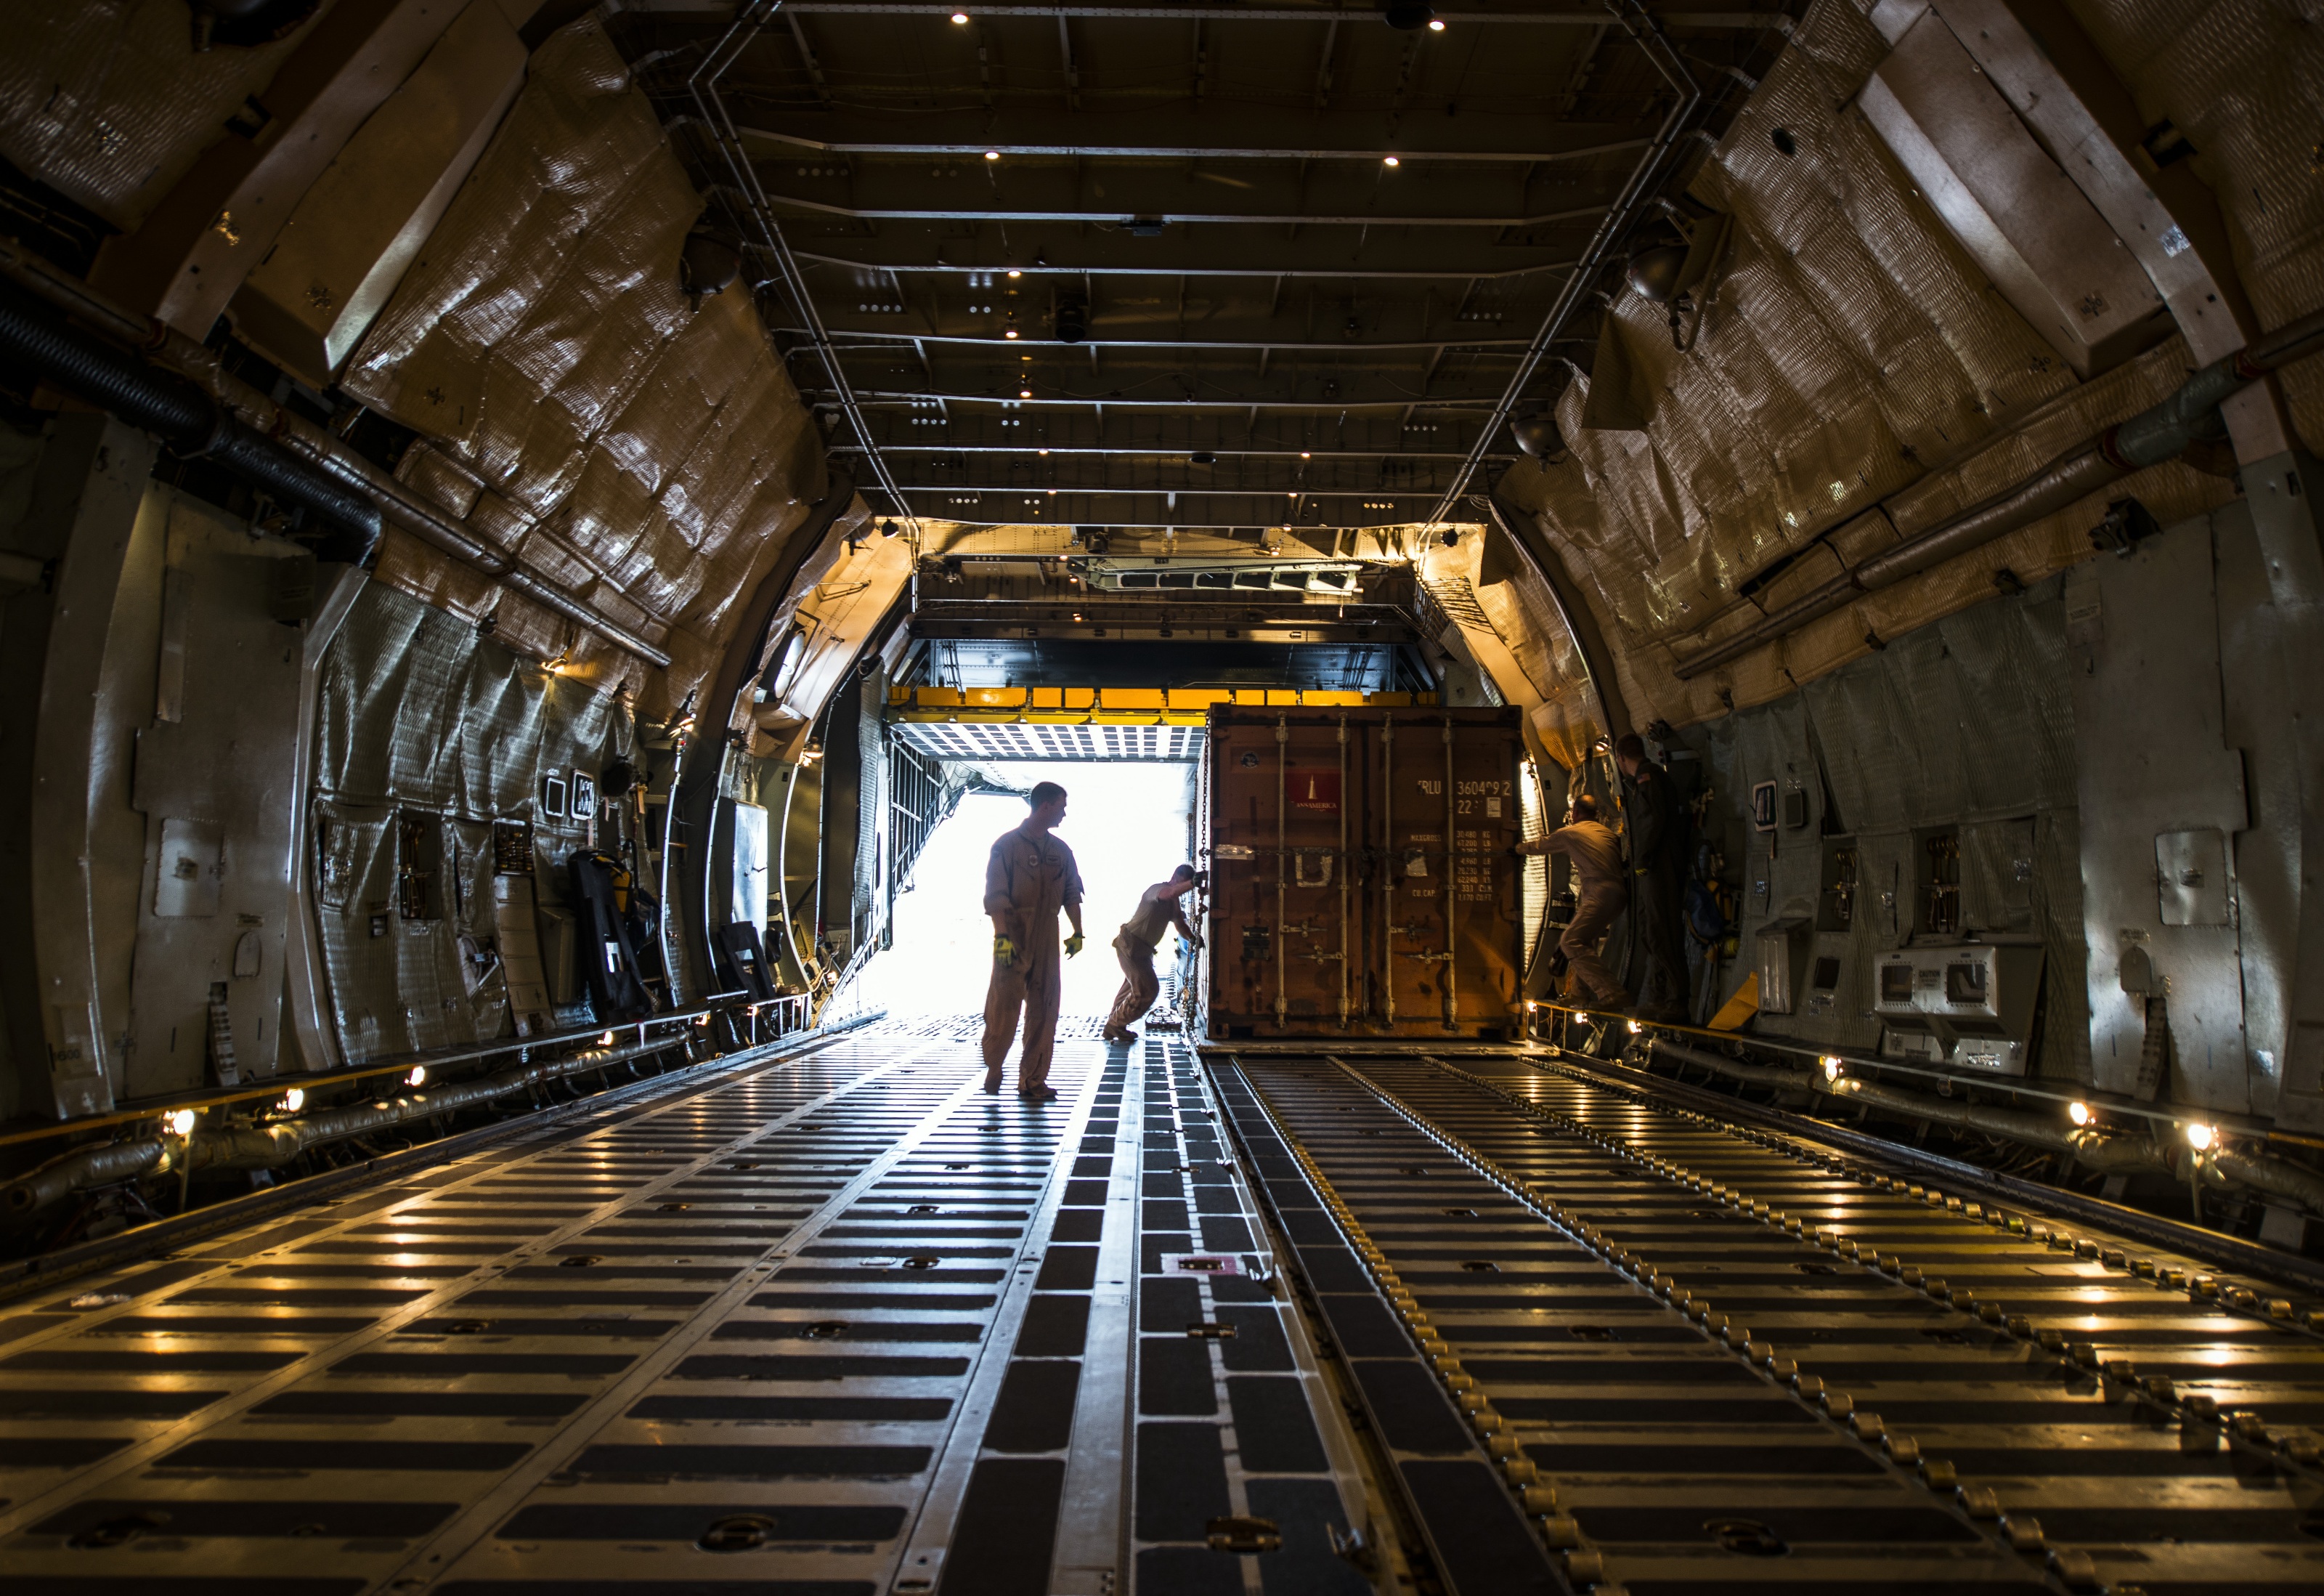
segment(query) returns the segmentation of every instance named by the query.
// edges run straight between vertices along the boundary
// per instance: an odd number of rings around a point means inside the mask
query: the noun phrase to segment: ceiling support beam
[[[1665,166],[1704,98],[1699,87],[1639,0],[1606,0],[1606,12],[1636,41],[1675,93],[1674,103],[1651,147],[1642,156],[1584,252],[1581,264],[1568,276],[1557,300],[1544,321],[1471,449],[1471,459],[1429,519],[1442,521],[1454,513],[1459,499],[1469,488],[1486,453],[1524,396],[1528,383],[1621,238],[1653,196]]]

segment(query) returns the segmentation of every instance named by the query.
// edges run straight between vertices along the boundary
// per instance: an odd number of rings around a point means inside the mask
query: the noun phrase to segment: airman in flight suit
[[[1103,1029],[1106,1041],[1123,1046],[1137,1039],[1130,1027],[1147,1014],[1159,994],[1160,983],[1153,964],[1162,934],[1174,926],[1184,940],[1194,943],[1195,936],[1178,901],[1194,887],[1196,873],[1192,866],[1181,864],[1169,880],[1146,889],[1131,918],[1122,925],[1113,945],[1125,978]]]
[[[989,856],[983,907],[994,925],[993,964],[986,1003],[982,1049],[987,1070],[983,1091],[997,1095],[1002,1083],[1002,1063],[1023,1015],[1019,1095],[1041,1102],[1058,1094],[1045,1084],[1052,1059],[1061,1001],[1061,962],[1056,920],[1061,908],[1074,927],[1062,950],[1066,956],[1079,954],[1084,943],[1081,912],[1083,884],[1072,850],[1051,834],[1065,815],[1067,796],[1061,785],[1044,781],[1028,797],[1032,810],[1024,823],[996,839]]]

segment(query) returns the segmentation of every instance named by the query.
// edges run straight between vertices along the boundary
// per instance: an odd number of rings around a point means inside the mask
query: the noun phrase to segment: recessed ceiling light
[[[1397,156],[1391,154],[1385,157],[1384,163],[1388,168],[1395,168],[1400,166],[1400,161]]]
[[[1008,339],[1016,339],[1019,336],[1019,330],[1014,328],[1005,329],[1004,337]]]
[[[1443,32],[1445,29],[1446,23],[1441,19],[1433,19],[1427,23],[1428,30],[1434,32]]]
[[[951,14],[951,21],[955,24],[964,24],[970,20],[966,13],[956,11]]]
[[[1019,393],[1019,399],[1029,399],[1033,396],[1032,392],[1029,388],[1021,388]]]
[[[984,159],[989,161],[996,161],[1001,158],[999,151],[995,150],[989,150],[984,152]]]
[[[1010,268],[1007,272],[1007,276],[1012,280],[1020,279],[1022,274],[1021,269]]]

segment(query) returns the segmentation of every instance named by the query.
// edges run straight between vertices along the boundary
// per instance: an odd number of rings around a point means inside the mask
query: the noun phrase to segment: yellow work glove
[[[1064,945],[1065,952],[1069,957],[1078,955],[1085,945],[1085,936],[1077,931],[1066,938]]]
[[[1013,964],[1018,950],[1012,939],[1005,936],[996,936],[993,940],[993,953],[996,963],[1005,967]]]

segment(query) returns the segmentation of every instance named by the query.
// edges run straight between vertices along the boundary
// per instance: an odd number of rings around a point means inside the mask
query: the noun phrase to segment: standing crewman
[[[1044,780],[1028,794],[1029,813],[1025,822],[997,838],[990,852],[983,906],[994,927],[993,964],[986,1003],[982,1049],[987,1069],[983,1091],[997,1095],[1001,1084],[1003,1060],[1023,1015],[1019,1095],[1038,1102],[1058,1095],[1045,1084],[1052,1058],[1061,1000],[1061,964],[1056,920],[1061,908],[1074,928],[1062,947],[1065,957],[1079,954],[1084,944],[1081,911],[1083,884],[1072,850],[1052,833],[1066,814],[1067,793],[1060,785]]]
[[[1643,740],[1634,733],[1622,736],[1615,746],[1616,762],[1629,790],[1626,804],[1628,823],[1633,946],[1644,960],[1637,1017],[1652,1022],[1683,1023],[1690,1016],[1685,953],[1683,937],[1686,815],[1667,770],[1647,759]]]
[[[1576,874],[1576,909],[1558,941],[1581,995],[1599,1006],[1626,1011],[1633,1000],[1604,963],[1599,950],[1614,919],[1621,914],[1628,903],[1624,866],[1616,833],[1599,820],[1595,800],[1585,795],[1573,798],[1566,826],[1550,835],[1519,844],[1518,853],[1528,854],[1565,853],[1572,860]]]
[[[1107,1019],[1103,1033],[1106,1041],[1124,1046],[1138,1039],[1129,1027],[1150,1010],[1161,986],[1154,964],[1161,935],[1171,927],[1189,944],[1196,940],[1177,901],[1195,886],[1196,875],[1191,865],[1181,864],[1170,880],[1146,888],[1131,918],[1121,926],[1113,945],[1125,978]]]

